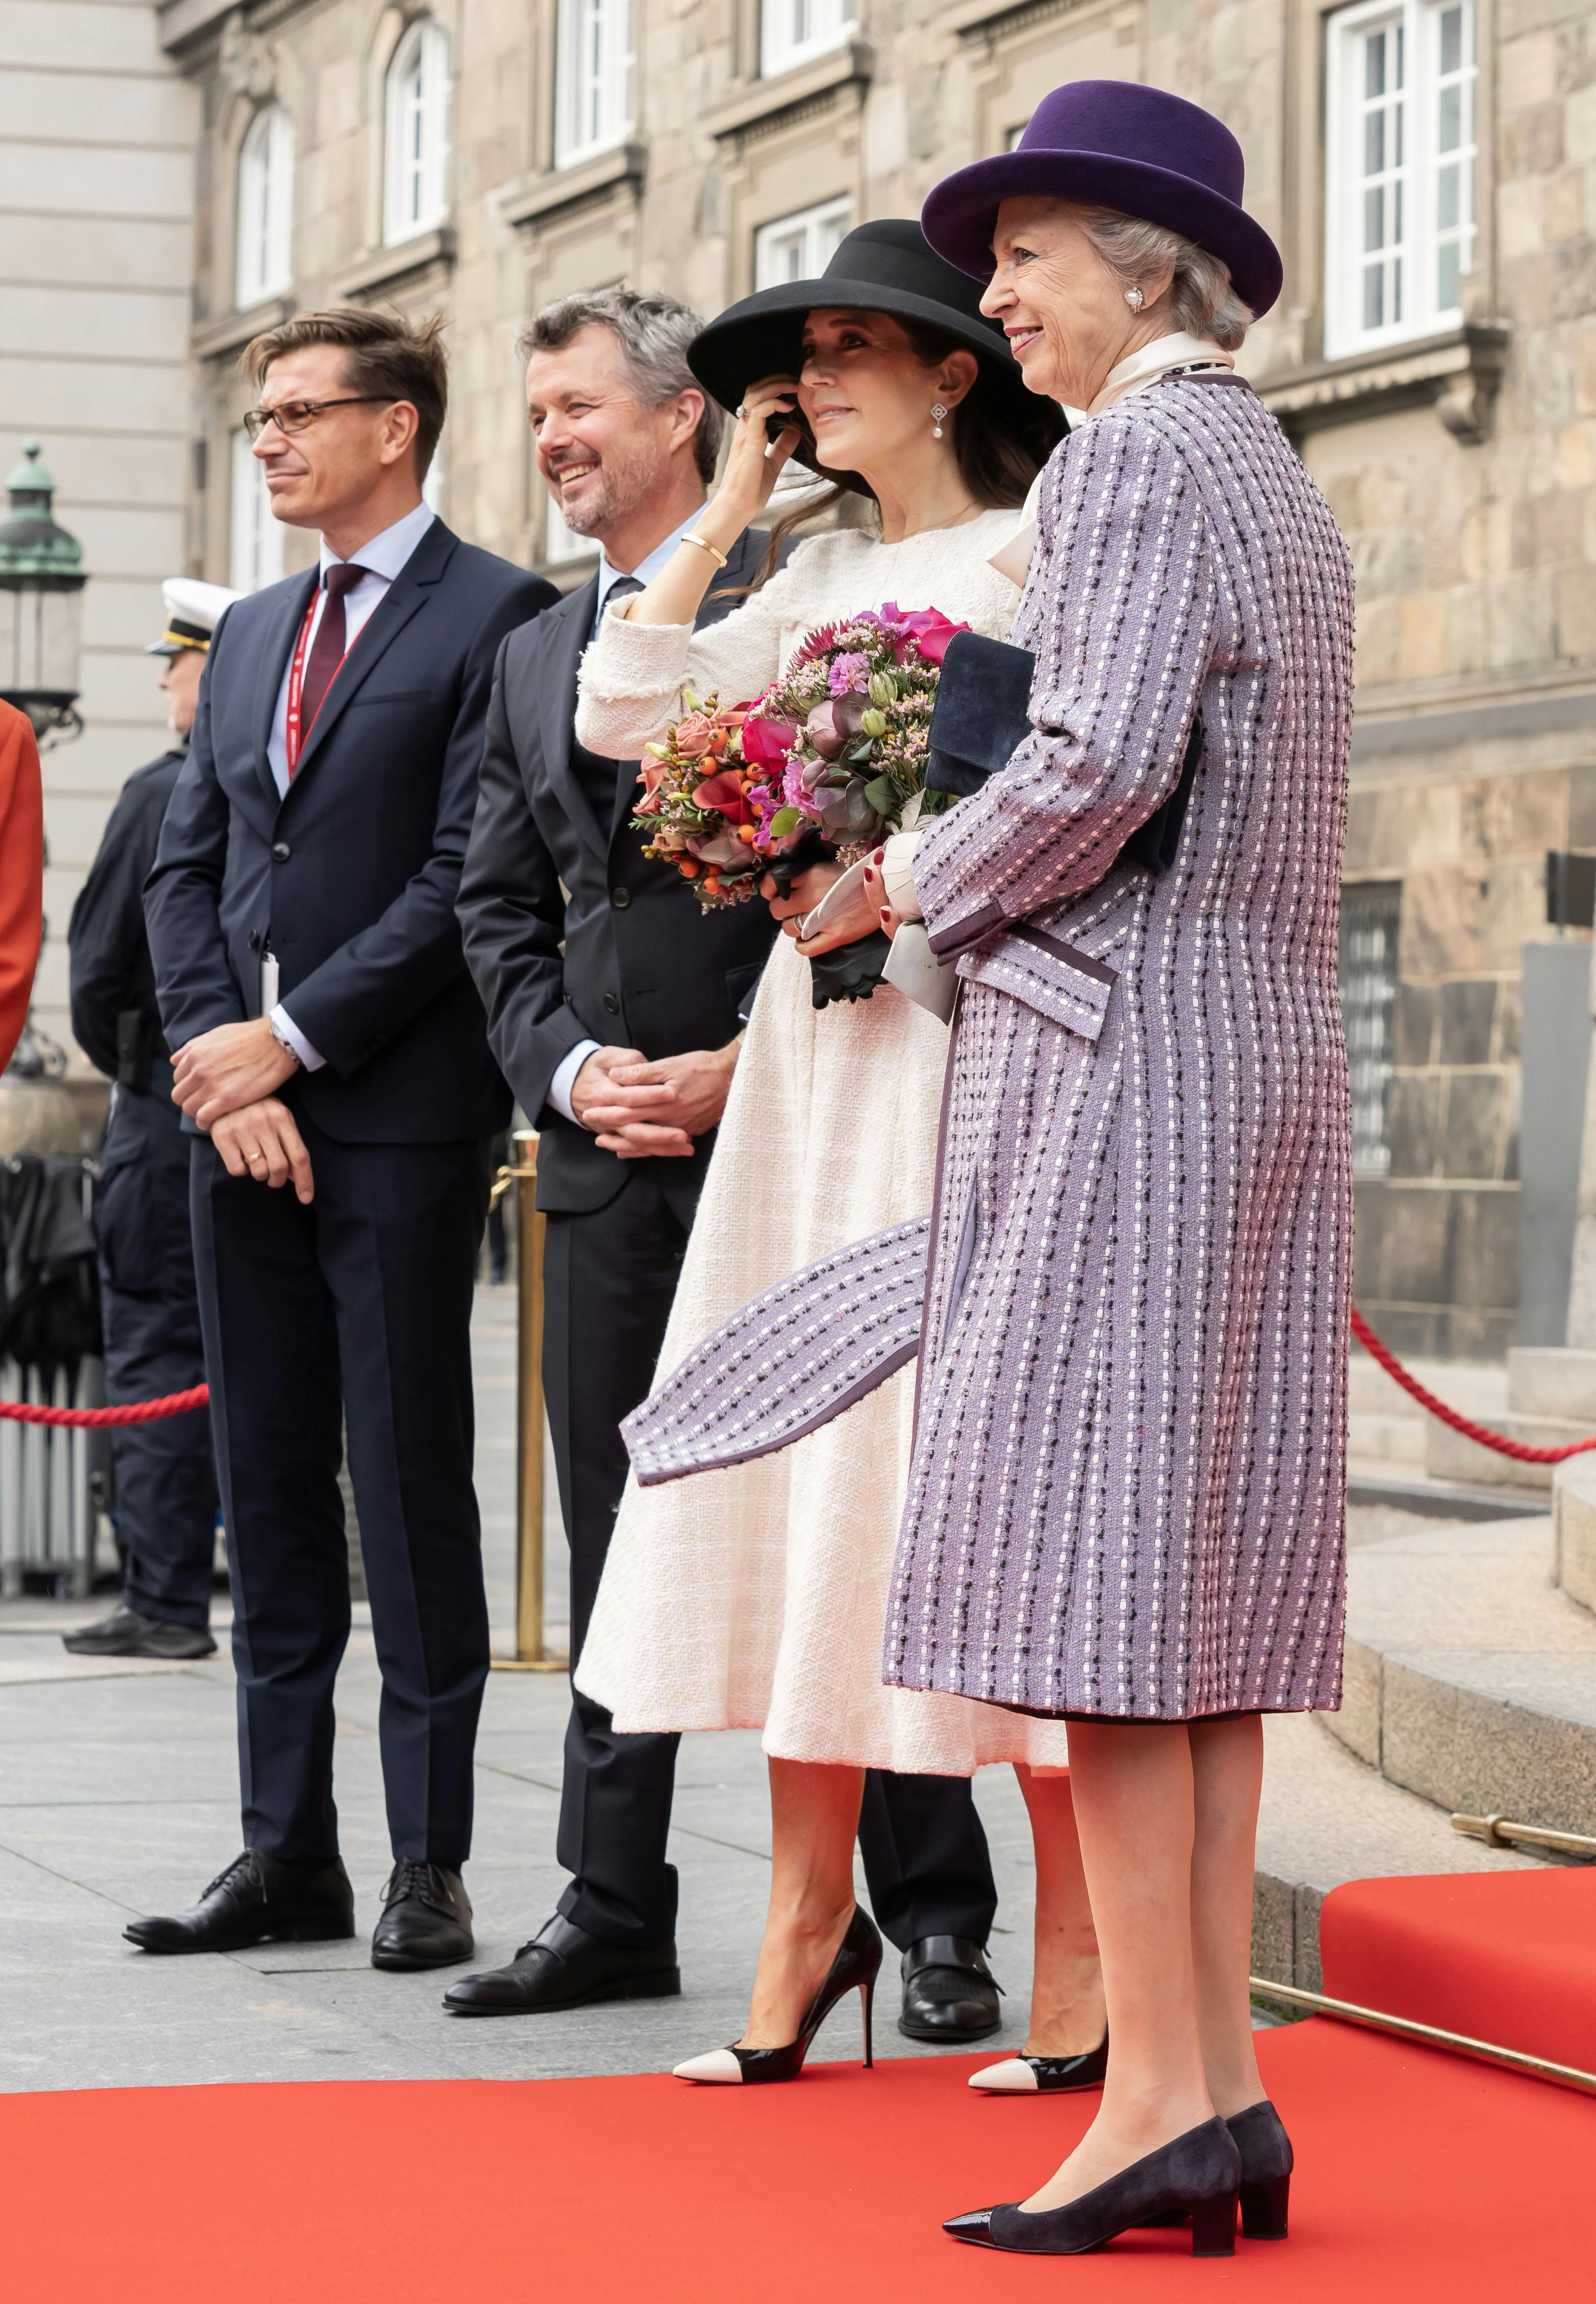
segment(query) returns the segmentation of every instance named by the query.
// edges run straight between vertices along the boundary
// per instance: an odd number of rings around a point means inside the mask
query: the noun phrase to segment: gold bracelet
[[[682,541],[696,546],[709,555],[716,563],[717,570],[723,570],[728,564],[728,556],[706,539],[694,532],[688,532],[683,537]]]

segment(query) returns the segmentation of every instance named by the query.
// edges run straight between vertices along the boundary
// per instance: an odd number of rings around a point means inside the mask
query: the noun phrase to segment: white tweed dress
[[[628,1483],[576,1681],[627,1732],[761,1728],[768,1754],[798,1760],[957,1775],[1000,1760],[1060,1767],[1068,1759],[1064,1727],[946,1694],[886,1688],[881,1666],[893,1558],[911,1457],[914,1370],[908,1368],[843,1417],[791,1449],[748,1464],[646,1490]],[[706,1179],[660,1361],[662,1376],[749,1299],[814,1258],[931,1209],[948,1035],[942,1024],[883,984],[869,1001],[813,1010],[807,964],[782,937],[766,969]],[[612,614],[582,662],[577,735],[606,757],[631,758],[678,713],[683,682],[729,704],[749,699],[775,677],[802,638],[820,625],[891,599],[903,608],[934,606],[993,637],[1006,633],[1018,595],[988,559],[1015,531],[1016,514],[999,512],[886,546],[855,530],[811,538],[748,604],[710,630],[636,626]]]

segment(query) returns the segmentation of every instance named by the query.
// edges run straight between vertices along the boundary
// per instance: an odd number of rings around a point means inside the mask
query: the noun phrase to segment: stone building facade
[[[1226,118],[1246,149],[1249,201],[1284,248],[1288,293],[1248,343],[1243,364],[1323,487],[1353,546],[1359,576],[1359,675],[1345,976],[1356,1040],[1360,1300],[1398,1349],[1441,1358],[1496,1357],[1518,1334],[1521,947],[1546,937],[1546,851],[1596,850],[1596,23],[1583,0],[162,0],[164,48],[199,94],[188,556],[196,573],[248,582],[274,572],[282,538],[264,537],[239,447],[241,344],[287,310],[346,298],[450,312],[455,397],[440,460],[439,507],[464,535],[574,580],[591,564],[550,518],[530,459],[512,346],[527,310],[579,284],[667,285],[709,314],[760,282],[815,271],[850,221],[914,211],[940,174],[1012,139],[1041,91],[1068,77],[1144,78],[1194,97]],[[287,565],[307,560],[309,540],[288,537]]]
[[[37,437],[55,485],[55,514],[82,542],[87,572],[80,706],[86,733],[45,753],[47,938],[35,993],[35,1015],[47,1034],[69,1045],[64,933],[72,902],[122,779],[165,748],[165,720],[154,662],[140,652],[162,631],[161,576],[183,572],[190,469],[189,343],[198,94],[161,46],[154,0],[6,0],[0,7],[0,482],[20,462],[23,442]]]

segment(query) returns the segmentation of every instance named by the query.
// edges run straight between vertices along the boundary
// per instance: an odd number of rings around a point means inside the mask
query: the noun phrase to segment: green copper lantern
[[[75,707],[80,689],[83,592],[86,582],[80,544],[52,517],[54,481],[40,462],[40,443],[26,443],[23,459],[8,479],[9,515],[0,526],[0,695],[27,715],[41,744],[82,734],[82,721]]]

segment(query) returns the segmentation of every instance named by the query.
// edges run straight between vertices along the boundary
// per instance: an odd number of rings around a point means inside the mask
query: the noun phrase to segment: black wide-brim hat
[[[725,310],[693,340],[687,355],[693,373],[722,407],[734,411],[750,385],[767,375],[799,374],[805,320],[814,309],[875,311],[931,326],[980,355],[1003,400],[1011,395],[1015,420],[1022,428],[1036,422],[1036,406],[1001,326],[980,313],[981,285],[933,250],[917,222],[886,219],[858,225],[842,239],[821,277],[786,283],[757,292]],[[812,461],[803,446],[798,459]]]
[[[988,281],[994,268],[992,243],[1000,204],[1009,198],[1044,197],[1116,209],[1180,233],[1226,262],[1237,293],[1258,317],[1277,302],[1282,284],[1282,260],[1270,235],[1242,208],[1245,165],[1240,145],[1221,122],[1201,107],[1160,89],[1119,80],[1077,80],[1055,89],[1040,102],[1016,148],[958,170],[933,189],[921,215],[926,238],[941,255],[978,281]]]

